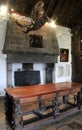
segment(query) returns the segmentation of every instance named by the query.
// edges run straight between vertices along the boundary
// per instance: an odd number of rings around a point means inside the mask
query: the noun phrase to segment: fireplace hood
[[[25,28],[22,28],[16,25],[15,20],[12,18],[10,18],[7,25],[7,29],[5,41],[3,49],[3,53],[7,54],[7,59],[9,63],[31,63],[35,62],[48,63],[52,63],[57,62],[57,57],[59,54],[59,48],[57,40],[54,29],[50,27],[50,26],[46,24],[44,25],[39,29],[35,31],[31,31],[28,33],[24,33],[23,30]],[[42,45],[41,47],[30,46],[30,42],[33,40],[29,38],[32,36],[39,36],[43,39],[38,39],[39,43],[40,41]],[[35,41],[36,43],[36,40]]]

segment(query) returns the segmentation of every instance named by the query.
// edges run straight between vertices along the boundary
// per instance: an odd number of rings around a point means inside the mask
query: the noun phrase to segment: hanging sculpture
[[[48,18],[45,12],[43,6],[44,8],[44,2],[42,1],[38,1],[34,7],[32,11],[30,16],[31,20],[30,24],[26,23],[28,24],[24,25],[20,24],[16,19],[16,24],[20,26],[21,27],[26,27],[28,28],[24,31],[22,32],[27,33],[30,31],[36,30],[43,26],[44,24],[50,20],[50,18]]]

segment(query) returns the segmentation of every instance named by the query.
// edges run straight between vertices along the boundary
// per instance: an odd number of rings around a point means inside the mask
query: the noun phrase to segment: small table
[[[60,110],[61,103],[62,104],[69,104],[73,107],[72,108],[78,107],[77,101],[77,97],[78,93],[82,87],[82,84],[78,83],[70,82],[64,82],[60,83],[56,83],[40,85],[26,86],[11,88],[6,88],[5,91],[6,95],[5,102],[5,107],[6,117],[9,122],[15,130],[25,130],[34,122],[35,125],[37,122],[41,122],[40,123],[45,120],[49,120],[50,118],[54,118],[54,120],[57,115],[61,115],[62,112],[63,114],[63,110]],[[28,110],[24,113],[22,109],[22,106],[27,104],[27,105],[31,103],[35,103],[36,101],[38,104],[38,105],[37,109]],[[26,121],[24,117],[27,115],[27,117],[33,113],[36,116],[30,119],[27,118]],[[74,95],[74,103],[70,102],[69,95]],[[48,100],[48,101],[51,100],[51,104],[50,106],[46,106],[44,102]],[[62,102],[60,103],[59,99],[57,98],[62,97]],[[42,114],[49,110],[50,110],[50,113],[44,114]]]

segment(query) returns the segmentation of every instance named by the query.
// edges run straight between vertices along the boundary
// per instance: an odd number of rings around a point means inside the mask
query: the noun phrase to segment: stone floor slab
[[[73,129],[67,126],[63,126],[60,128],[56,130],[73,130]]]

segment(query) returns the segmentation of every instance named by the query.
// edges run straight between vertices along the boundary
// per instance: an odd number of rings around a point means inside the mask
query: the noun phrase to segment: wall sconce
[[[53,28],[57,27],[56,26],[56,24],[54,20],[53,19],[50,23],[50,26]]]
[[[0,15],[6,15],[7,13],[7,6],[3,5],[1,5],[0,8]]]

